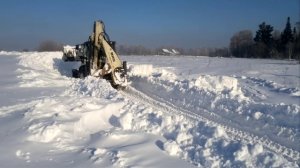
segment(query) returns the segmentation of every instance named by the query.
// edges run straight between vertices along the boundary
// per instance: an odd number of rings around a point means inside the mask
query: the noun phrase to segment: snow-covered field
[[[128,61],[130,86],[124,91],[115,91],[106,80],[89,77],[83,80],[70,78],[72,68],[78,67],[78,63],[61,61],[62,53],[58,52],[41,53],[35,52],[22,53],[1,51],[0,56],[1,63],[0,80],[0,146],[1,152],[0,159],[1,167],[181,167],[300,167],[300,102],[300,71],[298,62],[275,60],[197,57],[132,56],[123,56],[122,59]]]

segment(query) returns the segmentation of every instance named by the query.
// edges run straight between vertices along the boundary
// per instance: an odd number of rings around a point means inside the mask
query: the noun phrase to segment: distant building
[[[161,55],[179,55],[180,54],[177,50],[173,49],[165,49],[165,48],[161,50],[162,51],[157,54]]]

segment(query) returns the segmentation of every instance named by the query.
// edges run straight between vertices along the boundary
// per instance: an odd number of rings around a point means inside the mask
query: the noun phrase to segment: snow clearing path
[[[300,138],[299,75],[299,64],[290,61],[270,60],[232,59],[201,57],[125,56],[121,59],[128,61],[130,86],[125,90],[121,91],[114,90],[106,80],[90,77],[83,79],[77,79],[71,78],[71,70],[79,66],[77,62],[63,62],[61,58],[62,52],[26,52],[22,53],[14,52],[0,52],[1,65],[6,71],[0,71],[0,136],[1,140],[0,147],[3,152],[0,156],[0,162],[3,167],[108,167],[294,167],[300,167],[299,149]]]
[[[211,124],[216,127],[220,127],[224,129],[232,140],[238,140],[243,141],[246,143],[257,143],[261,144],[265,147],[277,153],[286,157],[290,160],[295,161],[299,161],[300,157],[300,153],[290,148],[290,144],[287,144],[288,147],[281,145],[274,140],[270,139],[267,135],[260,132],[256,132],[253,130],[241,127],[241,125],[239,125],[214,113],[209,112],[205,109],[198,109],[202,112],[198,113],[194,113],[182,107],[177,106],[168,101],[156,96],[151,96],[141,92],[129,86],[125,91],[122,91],[122,94],[134,100],[148,105],[156,109],[176,115],[182,115],[191,119],[198,121],[202,121]]]

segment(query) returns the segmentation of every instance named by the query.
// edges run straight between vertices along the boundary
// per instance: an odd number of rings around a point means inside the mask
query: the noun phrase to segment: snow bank
[[[242,99],[247,100],[242,91],[237,79],[232,77],[226,76],[201,75],[195,79],[187,80],[180,79],[177,75],[170,71],[165,69],[157,69],[153,70],[153,67],[148,65],[132,65],[131,70],[129,75],[133,77],[133,80],[135,80],[134,76],[135,77],[148,77],[147,81],[148,80],[152,82],[159,82],[170,85],[171,86],[175,84],[176,85],[182,85],[178,87],[182,90],[187,89],[196,89],[217,94],[228,94],[232,97],[238,96],[240,100]],[[188,88],[185,87],[187,86]]]
[[[66,84],[61,80],[61,76],[57,71],[57,70],[53,68],[54,62],[56,59],[60,59],[62,55],[60,52],[49,53],[45,52],[41,53],[36,52],[34,53],[24,53],[18,58],[20,59],[19,64],[20,65],[27,68],[22,69],[18,69],[18,71],[21,75],[18,76],[22,81],[20,85],[22,87],[47,87],[55,85],[58,86],[63,86]],[[47,76],[44,75],[47,74]]]
[[[18,56],[22,54],[22,52],[14,51],[0,51],[0,55],[17,55]]]
[[[18,72],[21,74],[17,77],[23,81],[20,84],[21,87],[54,87],[52,86],[60,87],[70,85],[70,81],[66,80],[65,81],[65,77],[71,77],[72,70],[78,67],[80,63],[78,62],[64,62],[61,60],[62,56],[62,52],[38,52],[26,53],[26,52],[21,54],[19,64],[26,68],[18,69]]]

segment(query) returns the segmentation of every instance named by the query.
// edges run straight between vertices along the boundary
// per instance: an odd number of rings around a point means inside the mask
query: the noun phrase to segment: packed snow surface
[[[126,90],[117,91],[105,80],[92,77],[81,79],[71,78],[71,70],[79,66],[79,62],[62,62],[62,52],[8,52],[0,51],[1,62],[0,83],[0,146],[2,153],[0,157],[1,167],[189,167],[299,167],[300,138],[299,125],[300,113],[299,64],[294,61],[222,58],[175,56],[123,56],[122,60],[128,60],[130,84]]]

